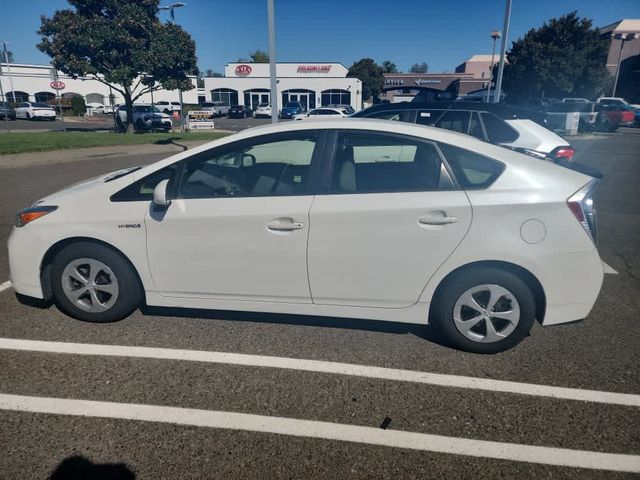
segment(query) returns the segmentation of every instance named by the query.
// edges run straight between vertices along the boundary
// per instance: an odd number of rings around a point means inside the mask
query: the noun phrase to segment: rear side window
[[[510,143],[518,139],[518,133],[503,120],[490,113],[482,112],[481,115],[490,143]]]
[[[446,144],[439,144],[440,148],[444,155],[461,187],[464,189],[484,189],[491,185],[500,175],[504,170],[504,164],[471,151]]]
[[[394,111],[385,111],[375,112],[369,115],[366,115],[366,118],[373,118],[387,120],[400,121],[409,122],[410,114],[411,110],[398,110]]]
[[[335,158],[331,191],[335,193],[363,193],[428,191],[446,189],[451,189],[452,185],[446,171],[443,167],[435,144],[417,139],[374,132],[354,132],[340,132],[338,136]]]
[[[437,127],[455,131],[462,133],[467,134],[469,130],[470,116],[470,112],[466,111],[458,111],[454,110],[440,111],[420,111],[416,123],[427,125],[431,125]]]

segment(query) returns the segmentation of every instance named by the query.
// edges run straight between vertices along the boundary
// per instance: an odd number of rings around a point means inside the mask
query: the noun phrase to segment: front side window
[[[170,180],[170,186],[175,178],[177,172],[180,167],[180,163],[175,163],[154,172],[126,187],[115,194],[111,198],[112,201],[120,202],[137,201],[151,201],[153,198],[153,192],[158,183],[166,179]]]
[[[302,195],[311,193],[310,176],[311,161],[317,144],[318,132],[305,131],[266,137],[211,150],[186,161],[178,188],[178,198],[214,198],[260,196]]]
[[[505,168],[502,163],[471,151],[450,145],[442,143],[439,145],[458,182],[463,189],[483,189],[488,187],[498,178]]]
[[[333,193],[361,193],[427,191],[452,188],[448,176],[442,165],[438,151],[433,143],[413,138],[366,131],[368,132],[339,132],[337,141],[331,189]]]

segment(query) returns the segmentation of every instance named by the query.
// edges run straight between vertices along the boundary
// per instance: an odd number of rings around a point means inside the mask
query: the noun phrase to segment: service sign
[[[53,81],[51,82],[50,83],[50,87],[55,90],[61,90],[65,88],[65,86],[64,82],[60,81]]]
[[[190,111],[187,115],[187,128],[190,130],[195,130],[214,129],[214,112],[210,111]]]
[[[250,75],[252,71],[252,67],[249,65],[243,64],[239,64],[241,65],[237,65],[235,69],[235,73],[239,76],[246,76]]]

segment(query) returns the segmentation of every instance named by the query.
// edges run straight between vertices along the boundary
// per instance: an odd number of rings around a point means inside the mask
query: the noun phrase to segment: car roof
[[[516,107],[499,103],[500,104],[481,102],[457,102],[449,101],[429,102],[414,101],[410,102],[386,103],[375,105],[354,114],[355,117],[361,117],[375,112],[403,110],[430,109],[446,110],[444,109],[457,110],[474,111],[489,112],[506,119],[525,118],[532,118],[544,115],[542,111]]]

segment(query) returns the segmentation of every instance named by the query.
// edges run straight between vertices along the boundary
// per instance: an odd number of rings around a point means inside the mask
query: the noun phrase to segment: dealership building
[[[362,109],[361,100],[362,82],[355,78],[347,78],[348,69],[340,63],[312,63],[290,62],[292,63],[276,63],[278,103],[280,107],[289,102],[300,102],[307,110],[332,104],[347,104],[358,110]],[[204,91],[207,101],[221,101],[230,105],[239,104],[250,105],[255,108],[259,103],[270,103],[270,75],[268,63],[230,63],[225,66],[225,77],[205,77],[204,82]]]
[[[99,103],[105,105],[113,105],[124,103],[124,99],[120,93],[92,77],[79,77],[75,79],[59,71],[54,74],[50,65],[14,64],[8,66],[4,63],[0,63],[0,80],[5,100],[18,103],[23,102],[52,102],[56,97],[56,92],[51,85],[52,80],[57,76],[58,80],[64,84],[64,88],[60,92],[62,98],[66,99],[78,95],[83,97],[87,103]],[[153,101],[179,101],[179,90],[171,91],[160,89],[153,92]],[[183,92],[183,103],[188,104],[198,104],[198,95],[197,88]],[[139,103],[151,103],[151,94],[145,94],[135,102]],[[194,87],[196,86],[196,77],[191,77]]]

